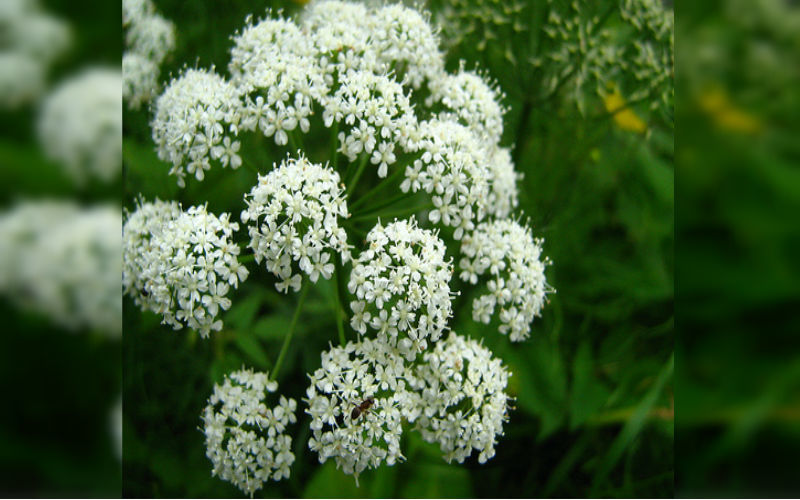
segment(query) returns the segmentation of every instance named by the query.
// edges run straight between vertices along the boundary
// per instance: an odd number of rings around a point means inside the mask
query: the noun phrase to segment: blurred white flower
[[[141,105],[150,101],[153,97],[158,85],[157,81],[158,67],[151,59],[134,52],[125,52],[122,61],[123,85],[122,93],[124,98],[132,109],[138,109]]]
[[[349,342],[344,346],[332,347],[321,354],[321,367],[310,376],[310,383],[305,400],[308,406],[305,412],[311,416],[311,428],[313,436],[309,440],[309,448],[318,453],[320,464],[333,457],[338,469],[357,478],[366,469],[376,468],[382,464],[392,465],[403,458],[400,449],[402,408],[406,405],[407,392],[405,380],[409,375],[398,352],[383,342],[364,339],[359,342]]]
[[[176,202],[164,202],[157,200],[151,203],[141,201],[135,211],[128,216],[123,229],[123,266],[122,279],[123,289],[144,309],[163,315],[163,322],[177,329],[187,326],[200,332],[201,336],[207,337],[211,331],[219,331],[223,325],[217,316],[232,305],[227,295],[231,287],[237,288],[239,283],[247,278],[249,272],[238,261],[240,249],[232,240],[233,231],[238,230],[238,224],[230,222],[228,214],[224,213],[218,217],[206,210],[205,206],[194,206],[183,212]]]
[[[244,197],[248,208],[241,213],[242,223],[247,224],[251,240],[248,246],[254,250],[256,262],[265,261],[266,268],[280,280],[276,285],[278,291],[299,290],[302,278],[295,265],[314,283],[321,276],[328,280],[333,273],[336,259],[340,258],[346,263],[350,258],[346,232],[339,224],[339,219],[348,217],[347,206],[338,173],[327,167],[312,163],[302,156],[298,159],[288,158],[267,174],[259,177],[258,184]]]
[[[490,189],[486,205],[487,214],[496,218],[501,219],[509,217],[518,204],[518,194],[517,181],[523,178],[523,173],[515,171],[510,149],[497,146],[491,149],[488,162],[489,169]]]
[[[276,481],[288,478],[295,457],[291,450],[292,437],[285,432],[288,424],[296,422],[296,400],[281,395],[278,404],[272,408],[266,405],[267,394],[276,392],[279,384],[269,380],[268,374],[244,368],[225,376],[222,385],[216,384],[201,417],[203,421],[206,444],[206,455],[212,462],[212,475],[229,482],[252,497],[270,479]]]
[[[543,239],[533,239],[530,229],[512,220],[503,219],[480,224],[474,232],[465,236],[461,246],[462,259],[459,264],[461,280],[476,284],[479,276],[488,275],[488,293],[473,300],[473,319],[488,324],[495,311],[499,308],[500,333],[509,334],[510,341],[521,341],[529,338],[530,324],[544,306],[546,293],[552,292],[546,281],[544,271],[548,261],[541,257]]]
[[[100,68],[89,68],[63,82],[44,100],[37,124],[39,141],[46,154],[65,168],[68,175],[79,185],[85,184],[89,179],[96,179],[106,183],[113,181],[121,174],[122,156],[122,80],[119,70]]]
[[[73,202],[61,201],[27,201],[0,215],[0,292],[21,306],[43,314],[56,323],[71,330],[90,329],[112,336],[121,335],[122,310],[119,280],[121,269],[121,241],[119,237],[122,220],[120,209],[112,206],[82,208]]]
[[[504,95],[497,89],[496,84],[487,82],[488,77],[482,76],[475,72],[463,70],[463,65],[457,74],[451,74],[443,73],[439,75],[439,81],[432,85],[433,91],[430,99],[434,102],[439,102],[444,105],[447,111],[442,114],[442,118],[452,117],[471,129],[481,140],[494,144],[499,144],[503,131],[503,116],[505,111],[500,102]]]
[[[418,353],[426,349],[429,340],[433,342],[437,341],[447,326],[447,322],[452,313],[451,296],[449,284],[452,273],[452,264],[445,260],[445,245],[436,233],[418,227],[413,217],[409,220],[396,221],[385,226],[378,223],[368,234],[366,240],[367,247],[355,261],[347,288],[357,299],[349,304],[354,314],[351,320],[351,326],[362,335],[369,329],[374,330],[378,340],[398,349],[408,361],[414,360]]]
[[[503,434],[503,424],[508,418],[507,414],[509,398],[505,392],[510,374],[498,359],[486,348],[476,341],[451,333],[448,338],[436,344],[434,350],[424,353],[423,362],[415,369],[415,377],[411,380],[409,421],[416,421],[416,429],[420,430],[426,441],[439,444],[446,461],[462,463],[475,450],[479,452],[478,461],[484,463],[495,455],[495,446],[498,437]]]

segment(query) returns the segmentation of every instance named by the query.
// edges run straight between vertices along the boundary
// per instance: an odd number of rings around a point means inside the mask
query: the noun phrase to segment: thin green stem
[[[399,177],[403,175],[405,171],[405,166],[398,168],[393,174],[381,180],[378,185],[354,202],[350,208],[353,211],[391,184]]]
[[[365,151],[362,155],[358,168],[352,180],[348,182],[347,193],[348,199],[353,192],[359,181],[368,162],[369,156]]]
[[[335,293],[336,301],[336,316],[339,341],[342,346],[346,344],[343,321],[344,312],[342,304],[342,266],[340,258],[336,257],[335,259],[335,283],[336,289]]]
[[[291,150],[290,152],[293,157],[297,152],[302,150],[299,146],[298,141],[296,135],[296,129],[287,132],[289,144]]]
[[[338,145],[338,140],[339,122],[335,121],[333,125],[332,131],[332,135],[331,158],[331,166],[335,171],[338,170],[338,158],[339,150]]]
[[[242,163],[248,168],[253,171],[257,174],[261,174],[259,170],[250,160],[243,156],[240,156],[242,160]]]
[[[360,216],[366,213],[373,213],[388,207],[398,202],[411,197],[408,193],[403,193],[396,196],[385,202],[379,204],[375,206],[371,207],[358,211],[352,212],[356,216]]]
[[[248,255],[243,255],[238,257],[239,262],[241,263],[245,263],[249,262],[254,261],[256,255],[252,254],[246,254]]]
[[[293,335],[305,300],[309,290],[311,288],[310,284],[306,282],[307,283],[301,283],[301,293],[288,331],[286,335],[271,375],[271,380],[276,380],[280,369],[289,347]]]
[[[432,203],[428,203],[423,205],[410,208],[394,212],[377,213],[375,212],[358,216],[351,219],[354,220],[361,220],[382,217],[380,218],[399,217],[425,210],[430,210],[436,206]]]

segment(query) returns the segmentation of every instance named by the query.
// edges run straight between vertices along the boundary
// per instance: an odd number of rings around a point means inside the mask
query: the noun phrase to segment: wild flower
[[[293,438],[287,433],[288,424],[296,422],[296,400],[281,395],[277,405],[267,406],[267,393],[275,393],[278,388],[277,382],[270,380],[269,374],[244,368],[226,375],[222,384],[215,384],[202,415],[207,450],[206,454],[212,463],[212,475],[229,482],[252,497],[269,480],[278,481],[290,477],[290,467],[296,460],[291,447]]]
[[[229,220],[228,214],[223,213],[219,217],[207,211],[205,206],[195,206],[183,211],[176,202],[140,202],[136,210],[128,216],[123,228],[123,289],[140,306],[163,316],[163,322],[177,329],[187,326],[198,331],[205,338],[212,331],[220,331],[223,325],[218,316],[222,310],[227,310],[232,303],[226,295],[248,277],[248,271],[238,260],[240,249],[232,240],[233,231],[238,230],[238,224]]]
[[[85,184],[92,178],[108,184],[121,174],[122,139],[121,88],[122,83],[119,71],[105,68],[89,68],[62,83],[44,100],[37,124],[39,140],[45,153],[60,164],[77,184]]]
[[[185,174],[192,174],[199,180],[203,179],[213,160],[225,167],[238,168],[241,164],[241,158],[237,153],[240,146],[237,136],[240,117],[237,113],[239,109],[239,92],[235,86],[211,70],[188,69],[179,77],[173,80],[164,92],[155,102],[155,114],[151,123],[151,127],[159,158],[172,164],[170,174],[177,175],[179,186],[185,186]]]
[[[123,96],[130,109],[138,109],[144,104],[150,101],[158,89],[158,79],[161,65],[169,53],[174,50],[176,37],[174,24],[157,13],[151,0],[123,0],[123,11],[122,24],[126,31],[125,37],[126,49],[123,55]]]
[[[279,292],[299,291],[302,279],[296,268],[308,276],[312,283],[322,277],[328,280],[334,272],[336,258],[346,263],[351,258],[345,230],[339,225],[339,220],[348,217],[347,206],[340,183],[339,174],[330,168],[314,164],[301,155],[298,159],[288,158],[268,174],[259,177],[258,184],[244,197],[248,208],[241,213],[242,223],[247,224],[250,238],[249,246],[254,252],[257,263],[265,262],[266,268],[280,280],[275,284]]]
[[[48,200],[22,202],[0,215],[0,292],[23,308],[38,312],[51,319],[54,323],[70,330],[87,329],[111,336],[120,336],[122,317],[121,292],[119,287],[121,243],[119,236],[122,221],[118,207],[103,205],[83,209],[73,202]]]
[[[508,334],[511,341],[522,341],[529,337],[530,324],[544,306],[546,293],[550,291],[544,273],[548,261],[541,258],[543,239],[533,239],[530,229],[512,220],[498,220],[480,224],[475,231],[462,241],[461,250],[463,256],[459,263],[461,280],[475,284],[480,276],[489,274],[487,283],[488,293],[475,298],[473,302],[473,319],[488,324],[496,311],[500,321],[499,333]]]
[[[233,36],[227,78],[210,69],[185,69],[155,101],[151,131],[160,158],[170,163],[181,187],[188,173],[202,181],[212,164],[255,170],[257,181],[244,196],[240,220],[248,229],[247,252],[274,277],[278,292],[298,291],[297,306],[274,368],[282,364],[309,289],[326,290],[334,305],[339,344],[321,353],[321,366],[311,374],[305,400],[313,434],[308,444],[322,462],[332,458],[338,468],[357,477],[365,470],[404,460],[400,446],[404,423],[413,423],[428,441],[439,443],[447,459],[461,462],[477,449],[481,463],[491,458],[507,414],[507,370],[477,342],[448,333],[453,312],[452,261],[446,246],[461,239],[461,277],[474,284],[487,283],[490,292],[474,302],[474,318],[485,323],[497,310],[499,330],[515,341],[528,337],[532,320],[541,310],[547,290],[540,240],[534,240],[530,230],[509,219],[518,205],[517,174],[509,149],[503,146],[503,93],[485,74],[462,67],[454,74],[447,73],[436,30],[426,15],[400,5],[370,6],[331,0],[310,3],[297,21],[270,12],[262,19],[247,18],[244,27]],[[199,329],[204,336],[222,327],[220,310],[230,307],[229,288],[247,277],[232,235],[239,225],[197,206],[185,211],[175,202],[141,202],[125,223],[124,288],[140,306],[163,315],[165,323]],[[217,473],[251,494],[270,473],[260,473],[252,453],[267,453],[252,427],[224,438],[218,429],[207,446]],[[253,149],[286,156],[275,163],[247,161]],[[221,419],[217,402],[206,414],[206,425]]]
[[[352,341],[342,346],[332,347],[321,354],[321,367],[310,375],[310,384],[306,392],[307,413],[311,418],[312,437],[309,441],[309,448],[318,453],[320,464],[332,457],[343,472],[354,475],[357,479],[362,471],[378,467],[383,463],[390,465],[404,459],[400,449],[400,440],[402,432],[401,411],[406,399],[405,380],[408,376],[407,371],[399,352],[383,341],[364,339],[359,342]]]
[[[503,435],[503,423],[508,420],[508,402],[510,398],[505,392],[511,374],[489,350],[476,341],[451,332],[447,339],[437,343],[434,349],[424,354],[423,361],[415,370],[410,382],[410,396],[411,402],[410,419],[426,441],[439,444],[446,461],[462,463],[474,450],[479,452],[478,461],[482,464],[495,455],[495,445],[499,436]]]
[[[377,340],[398,348],[400,353],[409,361],[414,360],[418,353],[426,349],[429,341],[436,342],[447,327],[447,321],[452,314],[451,297],[449,283],[452,272],[452,264],[445,259],[445,245],[435,232],[419,228],[413,216],[410,220],[397,220],[385,226],[379,222],[369,233],[366,238],[367,247],[354,262],[347,289],[356,297],[350,304],[353,315],[350,322],[353,329],[363,335],[369,330],[375,330]]]
[[[31,0],[4,0],[0,6],[0,33],[2,33],[2,52],[0,52],[0,109],[13,109],[38,99],[46,89],[46,78],[49,67],[71,44],[71,32],[69,27],[64,21],[51,15],[42,9],[38,2]]]

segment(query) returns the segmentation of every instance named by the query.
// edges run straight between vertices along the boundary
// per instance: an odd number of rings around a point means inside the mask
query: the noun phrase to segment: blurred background
[[[677,119],[677,222],[676,277],[678,322],[677,354],[676,489],[680,496],[797,496],[800,489],[797,474],[797,458],[800,445],[800,368],[797,306],[800,295],[800,268],[798,264],[800,189],[798,118],[800,110],[800,7],[796,2],[780,0],[732,0],[703,2],[677,1],[679,53]]]
[[[669,497],[674,495],[674,309],[674,204],[671,7],[652,2],[644,13],[625,6],[631,2],[575,2],[529,2],[432,2],[433,21],[440,23],[450,72],[464,59],[467,68],[483,67],[507,95],[503,145],[511,147],[520,173],[520,212],[530,219],[535,236],[545,237],[544,251],[554,262],[546,274],[556,289],[528,341],[514,345],[471,320],[466,295],[455,303],[455,331],[481,339],[514,372],[508,389],[516,399],[495,457],[482,466],[473,457],[462,466],[444,463],[436,446],[422,442],[417,433],[405,433],[405,463],[362,474],[359,487],[330,462],[320,466],[315,455],[307,450],[308,419],[302,414],[293,429],[296,460],[289,480],[270,484],[258,494],[268,497],[520,497],[558,496]],[[206,340],[189,331],[172,331],[154,314],[141,312],[127,296],[124,300],[124,342],[123,494],[127,496],[207,497],[241,496],[233,486],[211,476],[199,417],[213,386],[226,373],[245,365],[261,370],[270,369],[295,303],[276,293],[266,272],[250,265],[251,276],[232,297],[233,306],[224,318],[225,329]],[[132,109],[124,110],[124,206],[132,210],[138,195],[180,200],[185,206],[207,202],[211,211],[240,214],[242,194],[256,181],[253,171],[211,169],[203,183],[190,179],[182,190],[156,155],[150,135],[148,106]],[[246,15],[262,16],[268,7],[292,16],[302,8],[297,3],[233,0],[226,2],[157,0],[156,10],[175,24],[176,49],[163,60],[160,82],[178,74],[183,66],[215,67],[225,75],[232,33],[243,27]],[[333,290],[324,282],[312,290],[280,377],[281,394],[300,400],[327,344],[336,331],[331,308]],[[580,34],[564,26],[597,25],[599,47],[614,47],[620,52],[581,51]],[[277,152],[269,151],[257,161],[274,161]],[[572,24],[550,19],[550,10]]]
[[[119,157],[121,124],[119,5],[108,1],[26,0],[0,0],[0,315],[3,319],[0,337],[0,391],[4,395],[0,417],[0,491],[5,496],[119,496],[121,489],[121,377],[120,206],[121,186]]]

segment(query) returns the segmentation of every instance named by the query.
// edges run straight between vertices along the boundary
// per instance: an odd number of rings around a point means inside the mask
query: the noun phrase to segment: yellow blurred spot
[[[305,5],[310,0],[294,0],[292,1],[299,5]]]
[[[606,110],[613,115],[614,120],[618,127],[624,130],[639,133],[644,133],[647,129],[647,125],[627,104],[624,98],[620,93],[618,89],[614,87],[611,93],[603,96],[603,99]]]
[[[735,106],[731,101],[727,93],[721,87],[713,87],[702,92],[699,98],[699,102],[700,108],[710,116],[718,127],[727,130],[744,134],[756,134],[760,132],[762,128],[762,123],[758,118]]]

